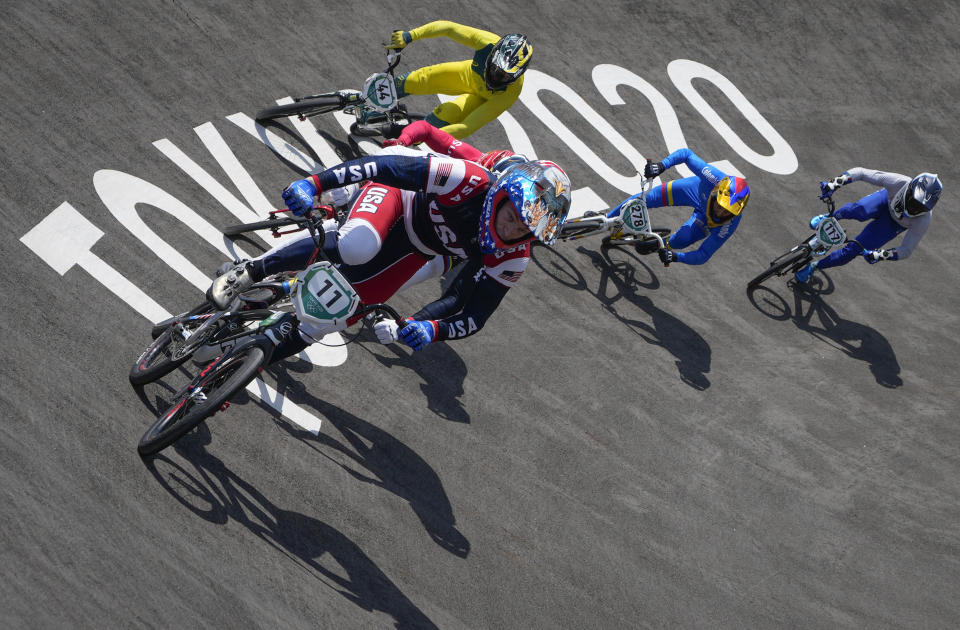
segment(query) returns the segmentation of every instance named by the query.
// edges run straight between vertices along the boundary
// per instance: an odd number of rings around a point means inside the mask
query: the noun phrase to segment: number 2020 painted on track
[[[601,177],[613,186],[628,194],[639,191],[645,157],[577,93],[562,82],[542,72],[529,70],[519,100]],[[797,157],[791,147],[730,80],[706,65],[689,60],[679,59],[670,63],[667,69],[669,77],[680,92],[740,157],[757,167],[773,174],[784,175],[795,172],[798,167]],[[623,85],[641,93],[649,102],[659,123],[668,153],[688,145],[673,107],[661,92],[646,80],[631,71],[616,65],[602,64],[593,68],[592,79],[600,94],[612,105],[626,104],[617,89]],[[628,160],[636,171],[630,175],[618,174],[562,121],[548,109],[541,99],[540,92],[549,92],[561,98]],[[693,86],[693,79],[702,79],[716,86],[770,145],[772,153],[764,155],[749,147]],[[499,118],[515,151],[530,156],[536,155],[529,137],[516,120],[507,111]],[[713,163],[727,173],[742,176],[742,172],[726,160]],[[693,175],[683,164],[676,168],[681,176]]]

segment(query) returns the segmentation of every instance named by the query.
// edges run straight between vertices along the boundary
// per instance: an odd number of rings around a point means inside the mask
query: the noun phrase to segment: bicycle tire
[[[269,106],[258,111],[255,117],[256,121],[273,120],[296,115],[311,116],[343,109],[344,105],[339,95],[333,94],[312,98],[308,98],[288,104]]]
[[[264,350],[253,342],[239,350],[227,353],[215,360],[190,383],[180,391],[170,406],[143,435],[138,444],[138,451],[141,456],[152,455],[167,447],[219,410],[235,394],[255,377],[262,365],[266,356]],[[201,388],[206,399],[197,404],[194,398],[197,388]]]
[[[222,233],[227,236],[237,236],[249,232],[258,230],[279,228],[298,225],[296,219],[292,217],[283,217],[257,222],[228,226],[222,229]]]
[[[657,240],[652,237],[645,235],[637,235],[626,232],[622,232],[615,236],[608,236],[603,239],[602,246],[607,247],[615,246],[622,247],[627,246],[634,247],[638,244]],[[653,227],[652,231],[660,236],[665,242],[672,232],[670,229],[659,227]],[[655,249],[649,254],[657,250]]]
[[[144,385],[160,378],[173,371],[181,365],[189,358],[189,354],[177,358],[173,357],[174,352],[170,350],[172,344],[175,331],[172,327],[168,327],[145,349],[131,367],[128,377],[131,384],[137,386]]]
[[[769,278],[775,275],[783,275],[789,269],[794,269],[805,264],[811,257],[809,251],[802,247],[797,249],[793,249],[773,260],[768,267],[749,282],[747,286],[748,290],[753,289]]]
[[[152,341],[140,355],[131,367],[128,377],[131,384],[135,386],[140,386],[152,382],[173,371],[185,362],[191,355],[187,355],[174,359],[174,352],[169,348],[174,341],[174,330],[171,325],[177,321],[183,320],[191,316],[213,311],[214,306],[205,301],[187,312],[155,324],[151,331]]]

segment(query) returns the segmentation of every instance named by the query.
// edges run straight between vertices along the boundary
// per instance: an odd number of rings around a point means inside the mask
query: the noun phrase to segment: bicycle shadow
[[[160,485],[191,512],[213,524],[222,525],[232,520],[244,526],[267,544],[290,558],[323,584],[366,611],[385,613],[394,619],[396,628],[433,628],[437,627],[350,538],[324,522],[300,513],[283,509],[271,503],[261,491],[235,474],[204,448],[203,431],[209,439],[209,430],[203,424],[200,429],[179,442],[174,448],[193,467],[192,471],[162,454],[145,461],[145,465]]]
[[[267,130],[273,131],[287,143],[308,155],[310,159],[326,168],[334,165],[324,164],[312,147],[302,137],[295,129],[277,120],[257,121],[257,131],[261,141],[268,146],[271,146],[267,135]],[[316,129],[316,133],[331,146],[342,162],[361,157],[358,149],[346,141],[337,138],[323,129]],[[309,171],[305,170],[279,154],[275,154],[277,158],[284,162],[289,168],[304,177],[311,175]]]
[[[900,367],[891,344],[880,332],[870,326],[842,318],[837,311],[824,301],[823,296],[833,292],[835,286],[830,278],[821,271],[806,285],[790,280],[786,286],[793,296],[792,308],[785,298],[775,291],[764,285],[748,291],[748,297],[753,305],[765,315],[778,321],[791,321],[801,330],[810,334],[854,359],[867,363],[870,371],[879,385],[889,388],[896,388],[904,385],[900,376]]]
[[[457,529],[452,507],[438,475],[422,457],[387,432],[339,407],[310,394],[299,380],[291,375],[283,363],[272,365],[267,370],[276,376],[278,392],[298,404],[309,406],[321,414],[343,437],[343,442],[326,432],[316,435],[290,423],[271,408],[261,405],[288,434],[308,444],[321,455],[332,461],[357,480],[377,486],[407,501],[433,541],[452,554],[465,559],[470,552],[470,543]],[[331,448],[370,473],[364,474],[324,451],[321,447]]]
[[[651,291],[660,287],[659,280],[649,267],[634,254],[621,250],[622,254],[633,259],[616,262],[611,259],[609,250],[593,251],[580,246],[577,251],[588,258],[601,274],[596,292],[591,292],[611,314],[624,324],[648,344],[660,346],[676,357],[676,366],[682,382],[695,389],[702,391],[710,387],[711,383],[706,375],[710,370],[712,349],[702,336],[681,320],[656,306],[650,297],[636,293],[637,286]],[[643,321],[626,316],[618,311],[617,303],[623,299],[632,306],[640,309],[647,314],[649,321]],[[637,268],[643,268],[650,276],[650,280],[640,281],[637,276]]]
[[[531,261],[551,278],[569,288],[576,290],[587,290],[587,284],[583,276],[569,258],[563,255],[558,247],[542,245],[539,241],[535,241],[531,250]]]

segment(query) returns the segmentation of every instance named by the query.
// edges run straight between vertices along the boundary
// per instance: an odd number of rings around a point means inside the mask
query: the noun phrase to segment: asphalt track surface
[[[458,7],[408,1],[403,6],[281,2],[8,2],[0,28],[0,206],[4,263],[0,406],[0,625],[6,627],[559,628],[954,628],[960,626],[960,467],[956,188],[960,7],[952,2],[783,3],[489,2]],[[535,43],[535,69],[570,87],[644,156],[660,158],[669,150],[650,101],[634,88],[620,87],[623,105],[605,101],[591,77],[596,66],[612,63],[641,77],[670,103],[688,145],[709,160],[729,160],[749,178],[754,194],[739,232],[705,267],[671,266],[617,251],[605,258],[593,241],[537,249],[528,272],[479,336],[413,353],[362,333],[336,368],[290,360],[263,380],[322,423],[317,435],[248,395],[150,463],[137,457],[136,442],[182,373],[138,393],[127,384],[126,372],[149,336],[149,322],[98,275],[110,268],[171,313],[191,307],[202,294],[121,223],[105,202],[130,189],[117,171],[141,179],[181,201],[213,226],[236,222],[223,202],[157,149],[175,145],[235,198],[241,194],[193,128],[214,129],[271,204],[299,172],[229,119],[289,94],[357,85],[383,62],[378,44],[393,30],[444,17],[502,32],[525,31]],[[909,173],[936,171],[947,186],[928,234],[908,261],[870,266],[859,260],[827,274],[807,293],[778,280],[750,296],[745,282],[802,235],[808,217],[818,211],[817,181],[857,165]],[[699,61],[727,77],[790,146],[797,166],[780,175],[751,163],[683,96],[667,71],[676,59]],[[608,205],[626,197],[523,103],[510,109],[541,157],[553,158]],[[142,220],[208,276],[226,256],[168,213],[140,202]],[[543,92],[541,101],[617,173],[630,177],[633,164],[561,97]],[[692,83],[747,145],[768,156],[771,146],[713,83]],[[405,69],[464,55],[452,41],[419,42],[404,56]],[[82,219],[21,240],[66,202]],[[504,128],[493,123],[470,139],[485,151],[508,143]],[[410,311],[437,294],[434,281],[396,299]],[[346,137],[333,118],[316,122],[335,145]],[[678,207],[656,217],[674,228],[689,214]],[[870,191],[862,185],[841,192],[846,202]]]

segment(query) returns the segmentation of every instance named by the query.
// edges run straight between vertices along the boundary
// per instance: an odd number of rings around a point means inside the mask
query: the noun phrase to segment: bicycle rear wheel
[[[190,383],[178,393],[171,405],[142,436],[137,446],[141,456],[153,455],[171,444],[222,408],[227,401],[254,378],[264,362],[266,356],[263,349],[252,343],[242,349],[224,354],[209,365]]]
[[[344,107],[341,97],[336,94],[329,94],[300,100],[289,104],[270,106],[260,110],[256,115],[256,121],[272,120],[294,115],[311,116],[338,110]]]
[[[228,226],[222,229],[222,233],[227,236],[235,236],[256,230],[280,228],[297,225],[297,220],[293,217],[284,217],[282,218],[276,218],[258,222]]]
[[[775,275],[781,276],[788,272],[797,270],[808,263],[811,258],[808,248],[800,247],[795,249],[792,249],[771,262],[768,268],[759,274],[749,282],[747,286],[748,290],[753,289],[769,278]]]

